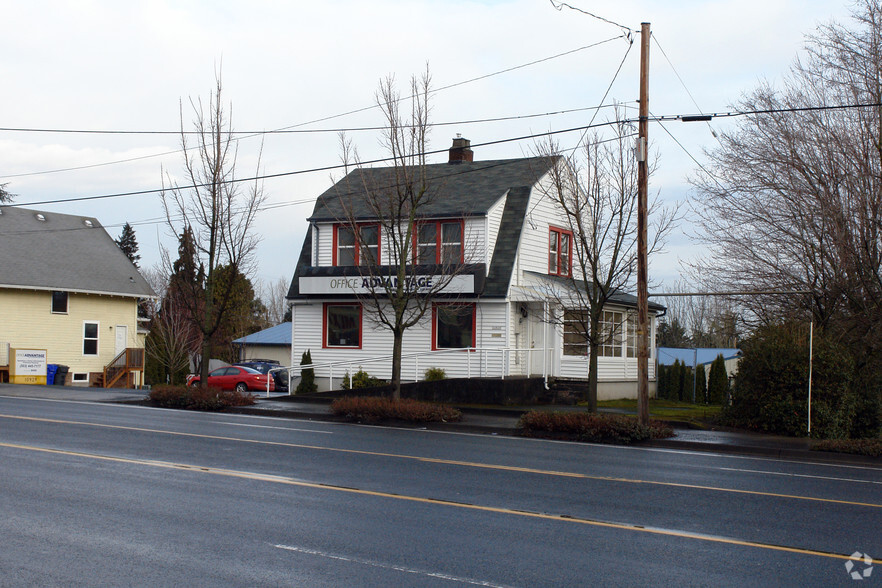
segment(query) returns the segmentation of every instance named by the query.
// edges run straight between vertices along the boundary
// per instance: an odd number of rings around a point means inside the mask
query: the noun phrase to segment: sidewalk
[[[757,456],[818,462],[860,465],[882,468],[882,459],[839,453],[810,451],[812,440],[744,432],[702,430],[673,426],[676,436],[670,439],[654,440],[639,445],[645,447]],[[477,408],[465,406],[460,408],[463,413],[462,421],[454,423],[407,424],[403,427],[493,435],[515,435],[518,420],[523,413],[530,410],[579,410],[574,407],[554,406]],[[0,384],[0,397],[9,396],[74,401],[115,403],[136,402],[146,399],[147,391],[91,388],[64,386],[33,386]],[[262,393],[254,406],[234,408],[230,412],[269,417],[294,418],[321,421],[339,421],[330,413],[328,400],[294,399],[288,395],[272,394],[268,398]]]

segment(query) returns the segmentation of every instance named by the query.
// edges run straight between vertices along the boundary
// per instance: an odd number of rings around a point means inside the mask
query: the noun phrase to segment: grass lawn
[[[668,421],[688,422],[702,426],[710,424],[717,416],[722,408],[718,405],[705,405],[658,399],[649,399],[649,406],[650,418]],[[598,409],[615,409],[619,411],[636,414],[637,410],[637,399],[621,399],[617,400],[598,401]]]

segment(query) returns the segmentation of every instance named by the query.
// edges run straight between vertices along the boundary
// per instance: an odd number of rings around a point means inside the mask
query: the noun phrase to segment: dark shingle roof
[[[418,210],[421,217],[431,217],[483,215],[510,188],[531,186],[555,163],[555,158],[545,157],[532,157],[515,159],[471,162],[431,164],[424,167],[429,193],[428,202]],[[404,168],[385,167],[381,168],[361,168],[353,171],[325,192],[318,198],[310,221],[334,221],[349,218],[345,209],[351,207],[354,218],[373,218],[374,216],[364,204],[364,196],[370,192],[393,189],[400,183],[395,177],[414,173],[415,168]]]
[[[0,287],[72,291],[138,297],[153,297],[155,293],[96,218],[27,209],[4,205],[0,210]]]
[[[485,285],[483,295],[488,297],[503,298],[507,296],[509,285],[511,281],[514,262],[518,249],[522,226],[525,218],[531,189],[530,187],[518,187],[509,191],[503,212],[489,271]]]
[[[586,288],[586,282],[582,280],[576,280],[566,277],[543,274],[531,271],[524,272],[542,280],[547,281],[558,285],[565,290],[571,290],[575,287],[581,289]],[[609,298],[608,303],[628,307],[637,307],[638,301],[637,297],[619,290],[615,290]],[[648,306],[649,310],[659,312],[665,311],[667,307],[655,302],[649,301]]]

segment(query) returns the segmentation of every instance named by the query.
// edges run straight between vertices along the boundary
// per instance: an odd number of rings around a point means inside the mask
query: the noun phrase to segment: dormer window
[[[380,262],[380,232],[378,224],[360,224],[355,229],[348,225],[336,225],[334,233],[334,266],[346,266],[367,265]]]
[[[463,221],[458,219],[453,221],[436,221],[420,223],[417,228],[416,235],[415,258],[417,264],[457,264],[463,262]]]
[[[572,258],[572,232],[564,229],[551,227],[549,234],[549,274],[554,275],[567,277],[571,276]]]

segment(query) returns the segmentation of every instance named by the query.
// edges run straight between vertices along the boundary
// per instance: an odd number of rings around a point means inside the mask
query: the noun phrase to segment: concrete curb
[[[751,457],[761,457],[794,461],[809,461],[836,464],[859,465],[882,468],[882,459],[858,455],[777,447],[770,445],[739,445],[672,439],[647,440],[632,447],[684,450],[706,453],[713,453]],[[385,426],[399,428],[468,433],[492,436],[506,436],[519,437],[515,425],[505,426],[500,424],[484,425],[477,423],[469,423],[467,414],[478,416],[491,414],[495,416],[510,416],[515,423],[520,413],[516,411],[507,411],[495,409],[489,411],[479,410],[467,410],[463,411],[466,416],[465,422],[412,424],[391,422],[381,424]],[[282,418],[292,418],[324,422],[334,422],[352,424],[352,422],[327,413],[281,409],[272,409],[253,407],[238,407],[228,411],[240,414]]]

